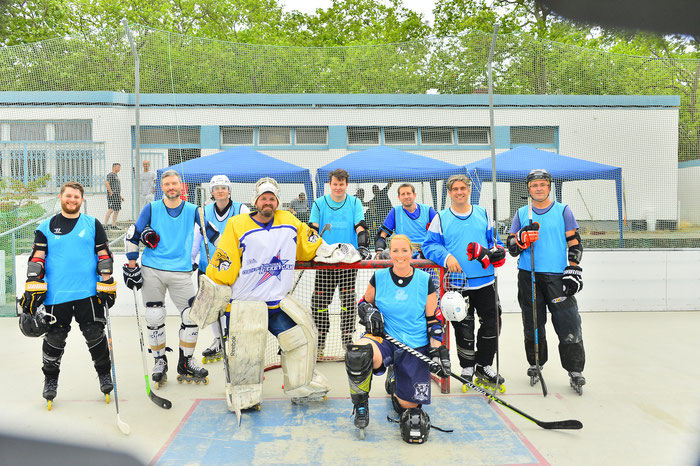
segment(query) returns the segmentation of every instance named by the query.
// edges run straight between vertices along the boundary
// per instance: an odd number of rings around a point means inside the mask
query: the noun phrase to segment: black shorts
[[[107,203],[108,209],[115,211],[120,211],[121,209],[121,197],[119,194],[109,195],[108,193],[107,198]]]

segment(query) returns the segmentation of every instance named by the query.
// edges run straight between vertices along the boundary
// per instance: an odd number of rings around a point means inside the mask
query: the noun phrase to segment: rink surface
[[[432,429],[426,445],[410,445],[401,441],[398,426],[387,421],[387,414],[395,418],[384,390],[384,376],[374,379],[370,404],[371,421],[364,441],[360,440],[350,418],[351,409],[344,366],[340,363],[325,363],[318,365],[333,385],[326,403],[293,406],[283,395],[281,370],[266,372],[262,411],[245,413],[240,428],[233,413],[228,413],[223,396],[224,376],[221,362],[209,365],[210,385],[178,384],[175,378],[176,355],[170,357],[170,381],[156,393],[173,401],[170,411],[156,406],[146,396],[135,317],[114,317],[112,321],[121,419],[131,426],[129,437],[118,431],[114,401],[106,405],[78,326],[73,326],[63,359],[58,394],[50,413],[42,397],[41,340],[21,336],[15,318],[0,318],[0,339],[3,349],[0,395],[0,433],[127,452],[146,464],[356,464],[364,462],[407,464],[529,464],[580,465],[601,464],[698,465],[700,437],[700,398],[697,387],[700,377],[699,312],[619,313],[583,313],[582,318],[587,357],[585,374],[588,382],[581,397],[572,391],[559,361],[555,341],[550,339],[550,359],[543,372],[550,394],[543,399],[539,385],[530,388],[522,346],[520,314],[505,313],[501,343],[501,370],[506,379],[507,392],[502,399],[541,421],[578,419],[585,425],[581,431],[546,431],[510,410],[471,392],[464,395],[454,379],[450,395],[441,395],[433,385],[433,404],[426,408],[434,425],[455,430],[449,434]],[[168,345],[176,348],[179,318],[167,318]],[[211,342],[211,334],[202,330],[197,355]],[[46,448],[46,463],[57,463],[50,447]],[[0,465],[8,451],[2,447]],[[548,334],[555,336],[550,324]]]

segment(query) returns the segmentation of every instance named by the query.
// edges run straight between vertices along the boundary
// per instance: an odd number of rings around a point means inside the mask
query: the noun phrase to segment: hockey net
[[[388,260],[368,260],[350,264],[328,264],[312,262],[297,262],[295,269],[295,286],[293,294],[304,306],[310,308],[319,331],[318,361],[344,361],[346,344],[354,342],[363,334],[364,328],[358,321],[356,303],[364,294],[374,272],[379,269],[391,267],[392,263]],[[439,299],[444,293],[444,269],[431,261],[423,259],[415,259],[410,262],[413,267],[429,272],[438,290]],[[268,333],[265,360],[265,371],[280,367],[279,345],[276,337]],[[449,392],[449,379],[434,378],[443,393]],[[446,339],[449,343],[449,326],[446,326]]]

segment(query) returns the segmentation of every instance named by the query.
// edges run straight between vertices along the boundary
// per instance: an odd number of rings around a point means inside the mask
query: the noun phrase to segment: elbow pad
[[[577,230],[572,236],[566,237],[567,243],[573,240],[577,240],[577,244],[568,247],[568,260],[576,264],[580,264],[582,257],[583,251],[583,247],[581,242],[581,238]]]
[[[441,323],[434,315],[430,317],[426,317],[426,321],[428,333],[428,336],[440,342],[443,342],[444,336],[444,331],[443,327]]]
[[[109,254],[105,255],[98,256],[97,273],[100,275],[106,274],[107,275],[113,275],[113,257]]]
[[[510,234],[508,237],[506,242],[507,248],[509,252],[512,257],[517,257],[524,250],[518,245],[515,234]]]
[[[361,230],[357,235],[357,239],[358,247],[363,247],[368,248],[369,246],[370,239],[367,230]]]

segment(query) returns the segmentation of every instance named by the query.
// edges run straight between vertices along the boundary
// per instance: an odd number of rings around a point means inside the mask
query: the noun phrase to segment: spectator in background
[[[361,203],[363,207],[363,209],[369,206],[369,202],[366,202],[364,199],[365,192],[363,188],[358,188],[355,196]]]
[[[377,229],[380,226],[392,208],[392,204],[388,195],[388,191],[394,182],[390,181],[381,191],[378,185],[373,185],[372,189],[374,197],[369,203],[369,210],[370,212],[369,219]]]
[[[290,209],[291,213],[297,217],[301,221],[305,223],[309,221],[310,212],[309,207],[306,196],[304,192],[298,194],[298,198],[291,201],[290,204]]]
[[[143,208],[147,204],[154,201],[156,174],[150,171],[150,163],[147,159],[142,162],[143,170],[140,176],[140,208]]]
[[[105,184],[107,188],[107,205],[108,209],[106,214],[106,218],[104,224],[105,229],[117,229],[116,225],[118,214],[121,209],[121,202],[126,199],[121,194],[120,180],[117,175],[121,168],[120,163],[113,163],[111,172],[107,174]],[[113,214],[113,220],[112,225],[109,225],[109,219]]]

